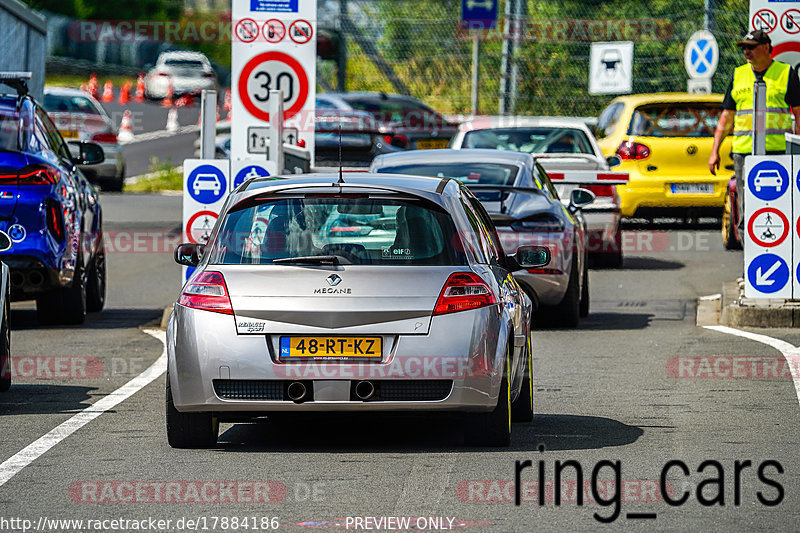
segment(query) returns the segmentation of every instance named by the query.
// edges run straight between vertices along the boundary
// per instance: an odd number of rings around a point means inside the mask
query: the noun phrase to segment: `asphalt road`
[[[695,326],[696,298],[721,291],[721,283],[740,274],[742,254],[722,251],[716,230],[649,227],[626,231],[625,269],[590,271],[592,311],[577,330],[541,330],[534,332],[536,417],[533,423],[515,425],[510,449],[476,449],[463,446],[459,421],[445,419],[347,418],[304,420],[293,425],[251,424],[223,425],[217,450],[173,450],[167,445],[164,427],[164,374],[43,452],[42,440],[29,449],[35,458],[8,479],[8,460],[52,430],[89,406],[114,400],[113,392],[156,362],[164,349],[160,341],[140,327],[159,318],[162,309],[176,299],[180,275],[166,244],[152,243],[179,226],[180,196],[103,195],[106,230],[116,242],[109,253],[110,290],[107,310],[91,316],[84,327],[41,328],[30,304],[14,304],[12,354],[26,372],[0,400],[0,483],[0,529],[11,529],[10,519],[140,520],[171,520],[168,531],[195,529],[179,519],[201,519],[198,530],[233,531],[233,516],[266,531],[275,516],[286,531],[354,529],[356,518],[410,517],[417,531],[451,528],[484,531],[593,530],[605,527],[594,517],[619,515],[610,527],[640,530],[796,530],[800,515],[800,463],[797,458],[800,417],[797,393],[790,378],[710,377],[690,362],[722,357],[773,358],[781,353],[762,343]],[[537,504],[535,485],[542,460],[546,485],[553,480],[556,461],[577,461],[586,480],[599,479],[606,491],[578,506],[573,484],[565,483],[564,500],[557,506],[549,490],[544,505]],[[688,491],[688,501],[676,507],[663,502],[656,488],[664,465],[673,460],[685,463],[688,475],[675,466],[666,478],[675,498]],[[525,486],[520,507],[514,504],[515,461],[533,461],[521,476]],[[115,523],[85,524],[42,528],[48,531],[115,530]],[[763,334],[800,344],[800,332],[793,330],[760,330]],[[703,505],[697,496],[710,499],[722,492],[725,504]],[[46,370],[70,368],[77,361],[79,369],[48,378]],[[620,485],[611,484],[616,472],[602,461],[618,462]],[[562,479],[576,480],[575,468],[567,467]],[[620,504],[599,505],[598,500],[612,502],[618,486]],[[736,461],[751,461],[737,474]],[[390,530],[388,522],[373,529]],[[441,525],[428,517],[444,517]]]

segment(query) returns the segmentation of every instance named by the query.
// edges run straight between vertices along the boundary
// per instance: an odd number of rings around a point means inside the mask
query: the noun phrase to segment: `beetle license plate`
[[[280,338],[280,357],[284,359],[310,358],[317,359],[380,359],[382,354],[382,337],[332,337],[318,336],[292,336]]]
[[[450,140],[444,139],[418,139],[417,142],[417,149],[421,150],[430,149],[442,149],[447,148]]]
[[[670,185],[672,194],[705,194],[710,195],[714,194],[714,185],[711,183],[674,183]]]

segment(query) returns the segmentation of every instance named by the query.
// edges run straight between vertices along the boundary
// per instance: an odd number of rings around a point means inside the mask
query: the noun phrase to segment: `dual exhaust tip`
[[[288,385],[286,394],[289,399],[296,403],[300,403],[309,398],[309,388],[303,381],[294,381]],[[356,383],[354,389],[354,393],[357,398],[363,401],[371,400],[375,395],[376,391],[374,384],[369,381],[363,380]]]
[[[12,271],[10,275],[11,283],[13,287],[22,287],[24,284],[32,287],[39,287],[43,285],[45,281],[45,276],[40,270],[30,270],[25,272],[17,271]]]

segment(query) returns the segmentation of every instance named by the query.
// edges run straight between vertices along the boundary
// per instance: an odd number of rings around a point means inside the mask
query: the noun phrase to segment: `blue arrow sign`
[[[461,27],[467,29],[491,29],[495,28],[497,24],[498,0],[462,0],[462,8]]]
[[[761,293],[770,294],[777,292],[784,288],[789,280],[790,274],[790,270],[786,262],[780,257],[774,254],[763,254],[753,259],[747,269],[748,280],[751,286]]]
[[[786,193],[789,188],[789,174],[786,168],[778,162],[774,161],[762,161],[753,167],[747,177],[747,186],[756,197],[763,201],[771,201],[781,197]]]

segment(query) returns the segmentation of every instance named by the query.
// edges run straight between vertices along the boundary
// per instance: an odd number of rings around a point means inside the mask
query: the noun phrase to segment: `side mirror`
[[[174,253],[174,258],[176,263],[186,266],[196,267],[199,264],[205,249],[205,245],[196,243],[184,243],[177,246]]]
[[[12,246],[12,242],[9,236],[4,232],[0,231],[0,252],[9,250]]]
[[[524,246],[520,246],[515,255],[510,257],[522,268],[539,268],[545,266],[550,263],[551,257],[551,252],[547,246],[539,246],[528,245]]]
[[[621,160],[618,155],[613,155],[606,158],[607,163],[610,169],[621,164]]]
[[[595,197],[594,193],[586,189],[581,188],[577,188],[571,191],[569,207],[570,212],[574,212],[590,204],[594,201]]]
[[[94,143],[79,141],[70,141],[68,144],[73,162],[79,165],[91,165],[101,163],[106,159],[102,147]]]

